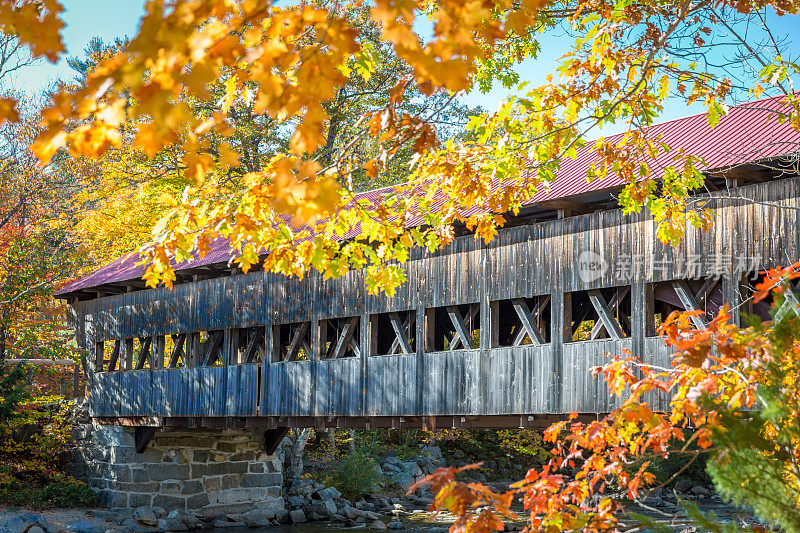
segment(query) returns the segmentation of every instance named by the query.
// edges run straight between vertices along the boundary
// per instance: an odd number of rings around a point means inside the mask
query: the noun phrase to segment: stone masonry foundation
[[[112,508],[162,507],[168,511],[198,509],[210,511],[234,506],[240,512],[247,508],[283,508],[281,461],[274,455],[265,454],[257,433],[230,430],[213,432],[189,431],[157,431],[144,453],[136,453],[133,428],[87,424],[73,426],[73,436],[77,445],[73,451],[69,473],[87,482],[91,488],[99,492],[105,505]]]

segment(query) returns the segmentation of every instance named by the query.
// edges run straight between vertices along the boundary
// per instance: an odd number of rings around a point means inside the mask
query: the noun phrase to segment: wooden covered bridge
[[[147,426],[214,427],[536,427],[566,413],[598,414],[611,410],[613,400],[590,370],[625,348],[653,363],[668,364],[668,350],[655,334],[657,323],[673,309],[701,309],[713,315],[723,301],[743,302],[758,269],[800,261],[800,179],[797,172],[800,133],[768,117],[775,100],[735,108],[712,130],[701,114],[650,128],[671,145],[705,158],[706,188],[697,194],[707,196],[716,218],[709,233],[688,227],[686,239],[676,248],[660,244],[649,214],[626,216],[616,206],[621,183],[611,178],[587,184],[586,169],[593,159],[590,150],[564,165],[555,184],[517,215],[489,246],[465,232],[437,254],[414,249],[406,265],[408,281],[392,296],[366,294],[363,272],[355,271],[335,280],[312,274],[302,281],[260,271],[243,274],[230,270],[228,248],[217,249],[202,259],[180,265],[174,290],[145,289],[136,260],[123,257],[59,291],[72,307],[79,343],[93,353],[88,376],[91,415],[101,422]]]

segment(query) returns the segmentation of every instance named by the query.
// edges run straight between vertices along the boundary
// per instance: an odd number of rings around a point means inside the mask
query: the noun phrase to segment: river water
[[[673,502],[665,501],[654,507],[646,508],[633,504],[627,506],[628,511],[646,516],[676,532],[693,531],[694,522]],[[428,512],[413,511],[399,519],[403,524],[403,529],[397,531],[401,533],[446,533],[453,519],[445,514],[435,514]],[[715,498],[714,499],[695,501],[701,511],[707,514],[712,512],[720,521],[733,523],[742,528],[750,528],[757,522],[750,511],[736,506],[724,503]],[[344,527],[339,524],[321,522],[301,525],[284,525],[267,528],[245,530],[254,533],[353,533],[357,529],[364,533],[372,533],[367,524],[354,527]],[[232,533],[231,528],[216,528],[204,530],[213,533]],[[525,524],[522,521],[510,524],[512,530],[522,530]],[[524,520],[525,514],[520,509],[519,516]],[[383,520],[387,524],[391,519],[386,516]],[[394,533],[391,529],[384,533]],[[647,527],[639,531],[648,531]],[[628,523],[628,518],[622,520]],[[393,516],[391,520],[398,520]]]

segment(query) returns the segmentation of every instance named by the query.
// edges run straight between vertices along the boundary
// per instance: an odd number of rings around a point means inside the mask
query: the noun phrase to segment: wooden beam
[[[333,359],[337,359],[343,356],[349,346],[355,332],[359,317],[352,317],[346,321],[344,326],[331,353],[330,358]]]
[[[279,427],[272,429],[268,429],[264,431],[264,450],[268,455],[272,455],[277,451],[278,447],[289,432],[289,427]]]
[[[451,349],[453,349],[457,338],[465,349],[475,349],[462,317],[457,307],[453,306],[447,306],[446,309],[455,330],[455,335],[451,343]]]
[[[118,362],[122,347],[122,341],[118,339],[114,341],[114,347],[111,355],[109,359],[108,364],[107,371],[113,371],[117,369]]]
[[[718,278],[708,278],[695,296],[695,298],[699,308],[704,305],[708,297],[716,286],[720,279]]]
[[[406,336],[406,331],[411,313],[409,312],[405,322],[402,322],[397,312],[390,312],[388,315],[390,322],[395,333],[396,339],[403,353],[412,353],[412,351],[410,343]],[[394,343],[390,353],[394,353]]]
[[[180,334],[175,334],[171,335],[174,345],[167,364],[168,368],[176,368],[179,358],[183,355],[186,360],[184,348],[186,337],[185,333]]]
[[[621,303],[630,290],[630,286],[625,286],[621,287],[618,287],[608,305],[610,313],[614,314]],[[597,321],[590,333],[589,339],[595,339],[606,329],[603,321]],[[622,318],[627,322],[627,316]],[[629,323],[627,327],[631,327]]]
[[[210,337],[204,344],[206,348],[202,360],[201,366],[209,366],[214,363],[219,354],[217,352],[220,347],[221,347],[223,339],[223,331],[219,330],[210,333]]]
[[[303,321],[297,325],[290,343],[287,348],[287,352],[285,357],[285,361],[294,361],[309,327],[309,322]]]
[[[150,357],[150,348],[152,341],[152,337],[146,337],[142,338],[139,338],[140,344],[140,348],[136,363],[135,370],[141,370],[144,368],[144,364]]]
[[[587,291],[591,302],[600,319],[604,324],[611,338],[615,340],[623,339],[624,335],[619,325],[611,313],[604,298],[599,290],[595,289]]]
[[[788,282],[788,288],[784,292],[784,302],[778,310],[775,315],[774,321],[777,323],[781,322],[790,311],[795,313],[796,316],[800,318],[800,299],[796,291],[796,287],[790,282]]]
[[[676,293],[683,305],[685,310],[690,311],[701,311],[686,281],[684,280],[674,280],[671,283]],[[705,320],[699,315],[695,315],[690,318],[697,329],[705,329],[707,326]]]
[[[544,309],[551,301],[551,295],[547,295],[539,296],[537,305],[535,310],[532,311],[530,315],[532,322],[536,322],[535,327],[536,325],[538,331],[542,332],[538,327],[538,323],[542,313],[543,313]],[[517,333],[511,344],[514,346],[520,346],[526,334],[526,330],[522,327]],[[498,337],[499,337],[499,333],[495,333]]]
[[[140,454],[144,453],[148,445],[154,436],[156,431],[158,428],[150,426],[140,426],[135,428],[134,433],[134,438],[136,451]]]
[[[258,341],[263,340],[264,336],[261,327],[256,327],[252,332],[252,337],[249,341],[244,352],[243,357],[243,363],[248,364],[254,362],[256,353],[258,352],[258,348],[262,344]]]
[[[403,323],[403,328],[406,333],[407,339],[410,334],[412,325],[416,316],[414,311],[407,311],[407,315],[405,320]],[[395,354],[395,352],[400,346],[400,342],[398,338],[395,338],[389,350],[389,354]],[[408,353],[414,353],[412,352],[405,352]]]
[[[524,338],[523,330],[525,332],[533,344],[538,346],[546,343],[537,326],[532,321],[531,312],[524,298],[516,298],[511,300],[512,305],[516,312],[521,323],[522,328],[514,341],[513,346],[519,346]],[[537,314],[539,309],[537,305]]]
[[[538,206],[542,208],[560,210],[570,212],[566,215],[570,217],[572,213],[585,214],[592,212],[590,208],[584,204],[577,202],[565,200],[548,200],[539,203]]]
[[[162,334],[157,336],[153,337],[152,350],[152,363],[153,369],[164,369],[164,364],[165,338]]]

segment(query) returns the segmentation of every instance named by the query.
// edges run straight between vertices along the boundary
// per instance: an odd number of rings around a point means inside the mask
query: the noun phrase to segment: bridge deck
[[[148,420],[246,417],[269,424],[314,423],[339,417],[369,421],[442,415],[482,421],[483,425],[506,424],[515,416],[607,412],[614,402],[591,374],[591,367],[604,363],[606,354],[628,349],[654,364],[668,364],[668,351],[654,334],[655,322],[671,309],[696,307],[713,313],[723,300],[737,303],[743,296],[742,278],[761,268],[792,263],[800,259],[800,237],[797,232],[800,180],[787,179],[737,188],[735,192],[749,200],[719,201],[710,233],[688,228],[686,240],[676,248],[662,245],[655,236],[655,225],[647,214],[628,216],[614,210],[506,229],[488,246],[467,235],[433,256],[416,249],[406,266],[408,281],[392,296],[367,294],[361,271],[326,281],[316,274],[300,280],[258,272],[179,284],[172,290],[143,290],[72,303],[80,344],[95,351],[90,378],[91,414],[104,419]]]

